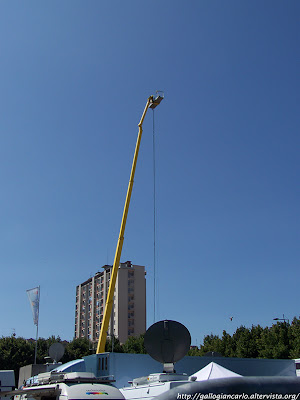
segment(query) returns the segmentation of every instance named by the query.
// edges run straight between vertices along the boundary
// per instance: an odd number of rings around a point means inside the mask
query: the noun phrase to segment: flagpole
[[[38,325],[37,323],[36,336],[35,349],[35,353],[34,364],[36,364],[37,358],[37,347],[38,333]]]
[[[34,365],[35,363],[36,365],[37,357],[37,349],[38,333],[39,316],[39,311],[40,295],[40,286],[38,286],[38,306],[37,313],[36,334],[35,351]]]

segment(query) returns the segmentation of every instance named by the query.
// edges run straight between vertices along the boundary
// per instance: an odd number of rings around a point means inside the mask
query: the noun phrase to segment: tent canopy
[[[196,381],[201,381],[211,379],[227,378],[234,377],[238,377],[242,376],[221,366],[216,363],[212,362],[206,366],[192,375],[192,376],[196,376]]]

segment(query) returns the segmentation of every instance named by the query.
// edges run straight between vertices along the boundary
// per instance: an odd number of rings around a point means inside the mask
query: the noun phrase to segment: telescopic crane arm
[[[96,354],[105,352],[105,345],[107,336],[107,332],[111,315],[113,304],[113,300],[114,292],[118,270],[120,263],[126,223],[129,207],[133,185],[139,149],[142,135],[142,127],[148,108],[155,109],[159,105],[163,98],[163,95],[158,94],[155,99],[152,95],[148,99],[140,121],[138,125],[139,129],[132,166],[131,171],[127,192],[123,213],[119,236],[117,244],[113,266],[111,275],[109,288],[105,306],[104,314],[101,326],[100,334]]]

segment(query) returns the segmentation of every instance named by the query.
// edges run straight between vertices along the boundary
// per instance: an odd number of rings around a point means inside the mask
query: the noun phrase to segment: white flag
[[[37,287],[26,291],[29,299],[33,315],[34,324],[37,325],[38,325],[39,314],[39,310],[40,292],[40,288],[39,286]]]

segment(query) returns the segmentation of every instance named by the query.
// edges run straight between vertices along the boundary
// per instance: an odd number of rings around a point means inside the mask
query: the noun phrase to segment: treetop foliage
[[[232,336],[224,330],[221,338],[213,334],[205,336],[202,344],[199,349],[193,349],[189,351],[188,355],[204,356],[208,352],[217,352],[226,357],[255,358],[282,359],[289,359],[300,358],[300,320],[295,317],[291,324],[284,322],[278,322],[270,327],[263,328],[259,325],[248,328],[244,326],[239,327]]]
[[[187,355],[196,356],[203,356],[208,352],[216,352],[225,357],[287,359],[300,358],[300,320],[295,317],[291,324],[284,322],[278,322],[270,327],[263,328],[259,325],[248,328],[240,326],[232,336],[224,330],[221,337],[211,334],[204,337],[203,344],[198,348],[192,348]],[[31,339],[27,340],[21,337],[17,337],[13,336],[0,338],[0,369],[13,369],[17,379],[20,367],[34,363],[35,340]],[[61,340],[59,337],[52,336],[47,339],[39,338],[37,345],[37,363],[41,364],[45,363],[51,344],[57,342],[61,342],[65,347],[65,353],[60,361],[63,363],[90,355],[95,354],[96,344],[91,342],[85,338],[75,339],[69,342]],[[113,341],[107,340],[105,350],[124,353],[146,353],[144,345],[144,334],[137,337],[129,337],[127,341],[122,345],[116,337]]]

